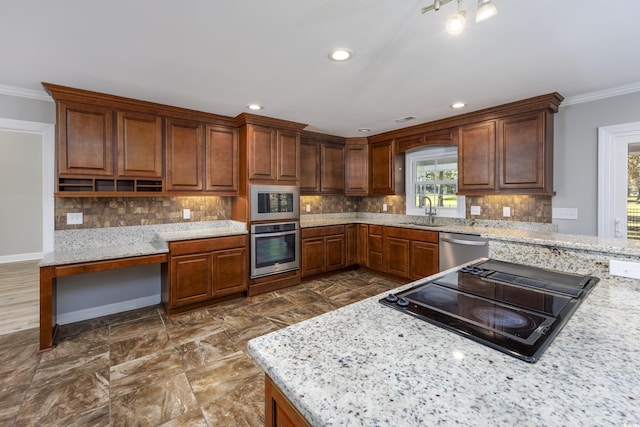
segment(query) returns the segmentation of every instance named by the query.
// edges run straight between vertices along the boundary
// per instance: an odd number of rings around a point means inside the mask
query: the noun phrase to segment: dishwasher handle
[[[483,247],[488,245],[488,242],[484,241],[476,241],[466,240],[456,239],[441,237],[440,240],[441,241],[449,243],[462,245],[471,246]]]

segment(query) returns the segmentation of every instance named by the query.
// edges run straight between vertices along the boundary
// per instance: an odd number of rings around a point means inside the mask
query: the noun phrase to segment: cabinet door
[[[357,264],[364,266],[368,266],[368,237],[369,233],[367,224],[357,224]]]
[[[211,296],[216,297],[247,291],[247,263],[247,251],[243,248],[235,248],[226,250],[216,251],[212,253],[213,291]]]
[[[410,240],[392,237],[385,237],[385,255],[386,265],[385,272],[401,277],[409,278],[409,253],[410,245],[409,241]]]
[[[344,234],[328,236],[325,239],[325,271],[327,271],[344,268],[346,266],[345,245],[345,238]]]
[[[384,271],[383,254],[383,245],[382,226],[373,225],[369,225],[369,231],[367,244],[368,250],[367,259],[368,263],[367,266],[372,269],[380,271]]]
[[[349,224],[345,226],[346,262],[346,266],[351,266],[357,264],[357,240],[358,242],[357,233],[357,228],[355,224]]]
[[[57,151],[58,163],[58,175],[64,175],[114,176],[113,149],[113,110],[105,107],[80,104],[68,104],[60,102],[58,106],[57,128],[58,132],[58,147]]]
[[[203,190],[203,166],[204,162],[203,155],[203,126],[197,122],[172,120],[167,120],[166,128],[167,172],[167,189],[175,191],[199,191]]]
[[[368,195],[368,146],[365,144],[360,144],[358,145],[347,145],[345,148],[346,152],[345,167],[345,195]]]
[[[277,176],[276,178],[278,182],[299,182],[300,176],[300,133],[292,131],[277,130]]]
[[[321,189],[322,193],[337,194],[344,194],[344,147],[340,145],[328,144],[323,143],[321,146],[321,181]]]
[[[370,148],[371,183],[370,190],[371,194],[376,195],[380,195],[393,194],[394,185],[394,175],[393,177],[394,162],[392,144],[392,140],[381,143],[373,144]]]
[[[238,164],[238,133],[237,129],[221,126],[208,125],[206,128],[206,153],[205,157],[206,169],[206,175],[205,190],[213,192],[238,193],[238,181],[239,177]]]
[[[325,263],[324,259],[325,251],[324,238],[310,238],[301,240],[301,276],[304,277],[324,272],[324,265]]]
[[[247,131],[248,153],[248,171],[249,179],[254,180],[260,180],[275,181],[276,177],[276,132],[272,128],[255,125],[247,125]]]
[[[302,139],[300,145],[300,163],[301,167],[300,178],[300,194],[316,194],[321,191],[320,180],[320,159],[321,155],[320,148],[320,144],[316,141],[310,141]]]
[[[417,241],[411,241],[410,254],[410,278],[414,280],[429,276],[438,272],[439,268],[438,251],[438,245],[436,244]]]
[[[181,306],[197,302],[204,301],[210,298],[212,293],[211,267],[212,263],[210,254],[197,254],[195,255],[190,255],[171,257],[170,264],[171,271],[170,276],[171,289],[170,302],[171,307]]]
[[[548,148],[545,144],[545,112],[534,112],[501,119],[497,123],[497,140],[498,154],[497,159],[499,171],[499,178],[498,185],[500,189],[544,189],[546,180],[545,170],[551,168],[545,168],[546,149]]]
[[[161,117],[149,114],[119,111],[117,115],[118,161],[118,176],[127,177],[143,177],[162,178],[162,122]]]
[[[466,190],[494,190],[496,170],[495,161],[495,121],[488,121],[482,123],[465,126],[459,128],[459,137],[458,160],[459,176],[458,191],[463,192]]]

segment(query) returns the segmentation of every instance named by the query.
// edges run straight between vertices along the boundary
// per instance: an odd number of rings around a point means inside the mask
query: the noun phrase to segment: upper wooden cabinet
[[[463,126],[458,129],[458,191],[461,192],[479,190],[495,190],[495,121],[489,121],[487,122]]]
[[[236,118],[237,122],[240,127],[240,169],[246,172],[246,177],[251,183],[297,185],[300,181],[300,131],[307,125],[243,113]]]
[[[345,146],[345,186],[344,191],[345,195],[354,196],[368,195],[369,187],[369,179],[368,172],[369,168],[368,145],[365,137],[357,139],[348,139]]]
[[[117,116],[118,177],[141,177],[162,178],[162,119],[158,116],[142,113],[118,111]]]
[[[205,191],[223,195],[234,195],[238,193],[239,182],[238,159],[238,132],[235,119],[226,117],[111,95],[43,83],[43,85],[56,101],[57,115],[57,139],[56,146],[58,189],[56,196],[61,197],[133,195],[191,193]]]
[[[57,157],[58,175],[62,177],[72,176],[91,176],[110,177],[114,176],[113,153],[113,122],[114,110],[107,107],[76,103],[58,102],[57,107]]]
[[[166,123],[167,179],[167,190],[172,191],[203,191],[203,167],[204,163],[203,154],[204,126],[198,122],[172,119],[168,119]]]
[[[404,194],[404,155],[396,153],[394,140],[388,140],[369,145],[370,171],[370,181],[369,194],[374,195],[397,195]]]
[[[509,117],[497,121],[497,146],[498,180],[497,184],[500,191],[510,190],[517,191],[524,189],[530,192],[539,192],[545,194],[553,194],[552,181],[553,164],[552,137],[552,127],[548,126],[547,122],[554,119],[552,113],[545,111],[527,113]]]
[[[301,139],[301,167],[300,190],[301,194],[343,194],[345,178],[345,150],[343,138],[312,132],[303,132]]]

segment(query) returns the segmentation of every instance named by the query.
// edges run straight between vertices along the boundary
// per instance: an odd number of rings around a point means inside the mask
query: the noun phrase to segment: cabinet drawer
[[[377,225],[369,225],[369,235],[375,235],[382,236],[383,232],[383,226]]]
[[[393,227],[385,227],[385,236],[390,237],[402,238],[411,240],[416,241],[420,241],[434,243],[438,243],[439,239],[439,233],[435,231],[421,230]]]
[[[223,249],[228,249],[248,246],[247,245],[247,235],[242,235],[238,236],[231,236],[211,238],[190,240],[177,242],[170,242],[169,247],[171,257],[172,256],[199,253],[203,253]]]
[[[333,226],[326,226],[307,228],[303,228],[301,231],[301,238],[311,238],[329,236],[329,235],[344,234],[344,225],[337,225]]]

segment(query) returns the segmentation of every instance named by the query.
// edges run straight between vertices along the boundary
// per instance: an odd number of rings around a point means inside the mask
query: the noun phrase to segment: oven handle
[[[290,234],[298,234],[299,230],[289,230],[287,231],[282,231],[270,233],[251,233],[251,236],[258,237],[272,237],[285,235]]]
[[[442,237],[440,240],[444,242],[455,244],[470,246],[475,246],[482,247],[487,246],[488,242],[478,241],[472,241],[468,240],[454,239],[446,238]]]

